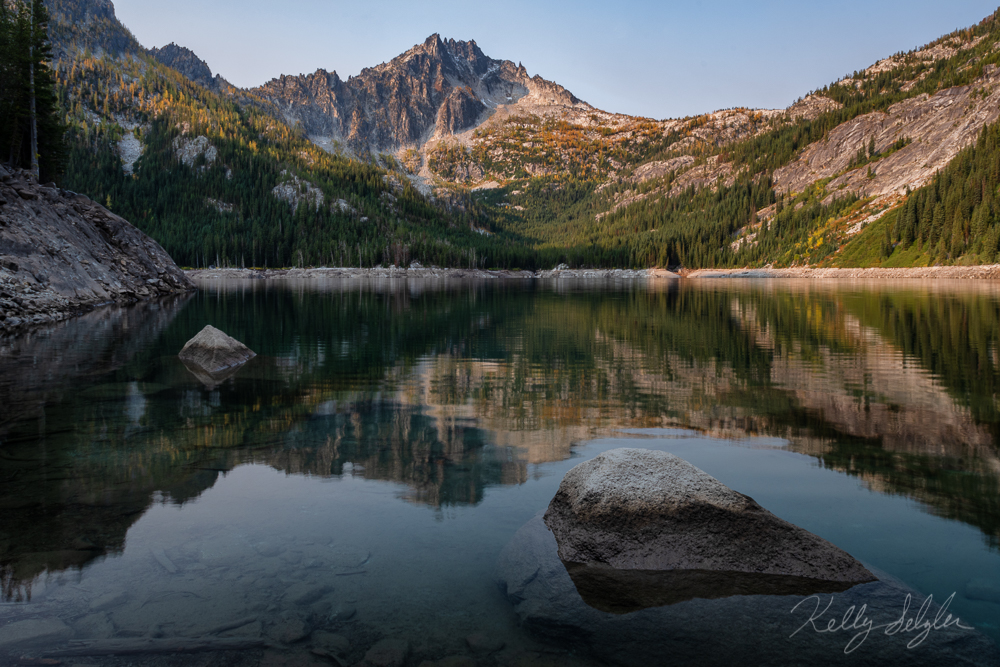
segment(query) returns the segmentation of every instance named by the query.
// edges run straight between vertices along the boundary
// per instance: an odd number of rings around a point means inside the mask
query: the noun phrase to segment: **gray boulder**
[[[189,367],[193,367],[213,376],[224,374],[230,369],[238,367],[257,355],[245,345],[208,324],[193,338],[184,346],[179,354],[180,359]]]
[[[729,488],[686,461],[668,453],[637,449],[611,450],[573,468],[565,476],[543,519],[558,541],[558,554],[575,580],[584,582],[582,589],[629,589],[647,596],[647,606],[690,598],[684,591],[702,591],[697,597],[720,597],[766,591],[787,593],[834,592],[877,579],[860,562],[825,540],[770,513],[750,498]]]

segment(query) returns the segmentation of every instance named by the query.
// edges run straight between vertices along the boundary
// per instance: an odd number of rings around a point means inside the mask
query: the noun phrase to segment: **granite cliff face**
[[[809,145],[795,161],[775,172],[775,183],[781,192],[799,192],[818,180],[832,178],[827,187],[828,192],[850,191],[864,197],[904,193],[907,187],[914,189],[925,184],[963,149],[974,141],[984,126],[994,123],[1000,118],[1000,70],[994,65],[987,65],[982,76],[971,85],[947,88],[933,95],[924,94],[895,104],[886,111],[862,115],[835,128],[826,140]],[[850,160],[873,138],[877,152],[887,156],[871,163],[871,169],[854,167]],[[894,143],[901,140],[911,142],[901,149],[890,153]]]
[[[158,296],[194,290],[193,284],[158,244],[127,222],[85,196],[37,183],[25,172],[11,173],[0,166],[0,330],[13,330],[24,326],[54,322],[99,305],[114,303],[125,304]]]
[[[340,144],[359,152],[393,151],[402,147],[418,147],[434,136],[448,136],[478,125],[498,108],[528,98],[539,103],[586,109],[591,108],[562,87],[538,76],[530,77],[523,66],[487,57],[474,41],[443,40],[435,33],[425,41],[389,62],[364,70],[357,76],[342,80],[337,73],[320,69],[310,75],[283,76],[251,91],[275,104],[288,123],[300,125],[315,142],[327,148]]]

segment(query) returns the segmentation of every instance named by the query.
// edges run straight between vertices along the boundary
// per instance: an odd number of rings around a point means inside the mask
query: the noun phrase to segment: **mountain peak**
[[[176,70],[192,81],[210,89],[214,89],[215,83],[212,72],[206,62],[198,57],[194,52],[187,48],[172,42],[163,47],[150,49],[148,53],[163,64]]]
[[[529,77],[525,69],[505,60],[496,60],[486,55],[474,40],[445,39],[436,32],[387,63],[363,70],[341,84],[334,74],[326,78],[314,76],[287,77],[267,83],[254,91],[283,110],[284,117],[300,124],[309,136],[340,141],[359,153],[393,151],[403,147],[420,147],[432,138],[459,134],[486,121],[494,110],[530,96],[532,105],[561,107],[579,104],[578,100],[562,87],[539,77]]]
[[[431,35],[424,41],[423,46],[425,51],[433,55],[439,55],[442,49],[443,45],[440,35],[437,32]]]

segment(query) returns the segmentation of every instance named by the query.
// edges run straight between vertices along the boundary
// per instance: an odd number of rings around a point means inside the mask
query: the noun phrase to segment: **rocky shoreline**
[[[767,278],[790,279],[865,279],[950,279],[973,280],[993,280],[1000,279],[1000,264],[986,265],[914,267],[910,268],[815,268],[804,267],[782,268],[740,269],[701,269],[682,273],[685,278],[693,279],[720,278]]]
[[[605,280],[643,280],[651,278],[677,279],[679,274],[657,269],[639,270],[617,269],[574,269],[558,268],[547,271],[534,271],[463,269],[413,266],[409,268],[389,267],[357,268],[255,269],[217,268],[186,270],[187,276],[196,282],[219,280],[239,280],[244,279],[261,280],[342,279],[346,278],[367,279],[476,279],[484,280],[507,279],[523,280],[530,279],[582,279]]]
[[[160,296],[191,291],[196,287],[157,243],[123,219],[85,196],[57,188],[54,184],[39,185],[28,172],[18,170],[11,172],[0,165],[0,332],[10,332],[26,327],[56,322],[105,304],[127,304]]]
[[[987,265],[917,267],[909,268],[812,268],[808,267],[743,269],[707,269],[672,271],[661,269],[576,269],[560,268],[538,271],[463,269],[433,267],[341,268],[246,269],[228,268],[190,269],[184,273],[195,282],[221,280],[289,280],[342,278],[371,279],[478,279],[485,280],[508,279],[520,280],[535,279],[632,280],[721,279],[763,279],[864,280],[878,279],[1000,280],[1000,264]]]

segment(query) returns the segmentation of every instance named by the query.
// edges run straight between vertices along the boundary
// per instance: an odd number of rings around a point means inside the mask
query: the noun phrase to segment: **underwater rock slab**
[[[539,514],[519,530],[500,555],[496,579],[524,627],[539,637],[588,652],[602,663],[618,665],[769,665],[810,664],[864,666],[899,664],[928,666],[943,665],[1000,665],[1000,650],[992,640],[948,616],[950,610],[931,601],[921,613],[926,598],[885,574],[873,582],[856,585],[841,593],[806,595],[733,595],[712,600],[690,595],[699,591],[689,585],[685,601],[627,612],[619,599],[617,612],[605,611],[587,603],[558,554],[557,541]],[[833,631],[819,632],[834,620]]]
[[[814,591],[834,592],[858,584],[876,579],[859,561],[827,541],[772,514],[749,497],[735,491],[679,457],[664,452],[641,449],[616,449],[601,454],[568,471],[543,518],[557,539],[560,558],[567,563],[610,566],[589,571],[594,576],[606,578],[618,570],[716,572],[793,577],[831,583]],[[744,578],[732,591],[753,593],[753,579]],[[789,592],[815,592],[793,587]],[[706,577],[697,575],[704,588]]]
[[[32,619],[9,623],[0,628],[0,649],[34,645],[44,645],[68,639],[73,635],[73,630],[59,619],[55,618],[48,618],[44,619]]]
[[[257,355],[247,346],[210,325],[206,325],[198,334],[185,344],[178,356],[189,368],[193,366],[212,376],[221,374],[228,370],[241,365]]]

